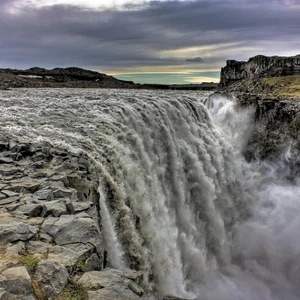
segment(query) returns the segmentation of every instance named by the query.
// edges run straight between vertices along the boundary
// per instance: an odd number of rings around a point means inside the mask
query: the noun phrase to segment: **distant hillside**
[[[29,88],[52,87],[57,88],[62,87],[77,88],[75,87],[90,88],[135,88],[135,84],[132,82],[119,80],[111,76],[96,72],[74,67],[68,68],[57,68],[50,70],[35,67],[27,70],[4,69],[0,69],[0,88],[15,88],[24,87]]]
[[[162,89],[166,90],[170,89],[189,90],[215,90],[218,84],[211,83],[176,85],[152,84],[137,84],[131,81],[120,80],[102,73],[97,72],[74,67],[66,68],[56,68],[49,70],[42,68],[35,67],[26,70],[8,69],[0,69],[0,89],[19,88],[60,88],[64,87],[69,88],[118,88],[141,89]]]

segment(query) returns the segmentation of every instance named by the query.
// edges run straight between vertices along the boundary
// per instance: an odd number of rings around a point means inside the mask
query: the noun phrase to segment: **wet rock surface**
[[[254,110],[253,122],[255,125],[244,154],[247,160],[265,159],[270,160],[276,159],[281,155],[285,155],[284,162],[292,174],[287,174],[288,177],[295,178],[299,172],[300,160],[299,162],[300,144],[300,99],[297,84],[300,72],[300,55],[289,57],[268,57],[260,55],[251,58],[246,62],[241,61],[229,60],[226,65],[221,71],[221,79],[218,93],[236,101],[238,109],[250,108]]]
[[[221,96],[226,97],[231,101],[236,101],[236,110],[251,109],[253,112],[253,122],[254,126],[244,151],[244,155],[247,160],[271,160],[279,158],[282,154],[286,156],[282,160],[291,174],[287,174],[288,177],[295,178],[299,172],[300,134],[300,99],[276,98],[265,97],[264,95],[258,94],[244,93],[243,92],[230,94],[226,93],[216,93],[210,96],[210,99]]]

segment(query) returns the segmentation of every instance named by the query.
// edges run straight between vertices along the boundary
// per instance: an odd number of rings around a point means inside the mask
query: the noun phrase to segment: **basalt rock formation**
[[[226,66],[221,69],[220,86],[228,86],[233,83],[245,79],[271,77],[276,77],[292,75],[300,75],[300,54],[292,57],[281,57],[277,56],[269,57],[261,55],[256,56],[251,58],[246,62],[245,61],[227,60]]]
[[[286,153],[286,160],[299,174],[300,132],[300,55],[289,57],[269,57],[258,55],[244,62],[229,60],[224,68],[222,68],[219,89],[222,94],[228,94],[230,98],[234,98],[240,108],[250,107],[254,108],[254,121],[255,125],[253,134],[251,135],[245,155],[249,159],[276,159],[281,153]]]
[[[148,299],[139,285],[143,272],[126,269],[120,271],[109,268],[104,268],[106,264],[101,229],[101,218],[99,212],[99,193],[97,188],[98,176],[95,169],[87,157],[81,154],[73,154],[61,149],[55,148],[48,143],[34,144],[22,143],[0,136],[0,249],[1,253],[0,262],[0,299],[25,299],[29,300],[40,299],[103,299]]]

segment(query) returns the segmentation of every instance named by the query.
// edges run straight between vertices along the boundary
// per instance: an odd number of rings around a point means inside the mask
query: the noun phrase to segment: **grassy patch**
[[[74,265],[68,268],[68,271],[71,276],[79,273],[83,273],[87,271],[88,269],[88,268],[84,261],[80,260],[78,260]]]
[[[262,82],[269,90],[270,88],[270,93],[279,96],[295,97],[300,98],[300,75],[290,75],[292,76],[272,77],[268,78],[264,78],[263,77]]]
[[[29,273],[31,273],[35,272],[37,266],[40,261],[40,259],[35,258],[30,255],[25,255],[21,257],[19,261],[20,261],[20,263],[26,267]]]
[[[87,291],[80,285],[73,282],[70,282],[65,288],[61,295],[59,296],[58,296],[57,300],[87,300],[88,298]]]

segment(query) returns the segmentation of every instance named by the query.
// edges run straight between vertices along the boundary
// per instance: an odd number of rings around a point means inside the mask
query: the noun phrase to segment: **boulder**
[[[44,296],[47,299],[53,299],[62,292],[65,286],[67,285],[69,276],[66,268],[60,264],[56,262],[52,261],[41,261],[37,266],[35,274],[35,277],[40,286]]]
[[[41,232],[47,233],[52,236],[56,244],[61,245],[65,245],[75,243],[90,244],[94,246],[98,246],[101,242],[101,236],[96,224],[93,219],[89,218],[76,218],[76,216],[64,215],[57,218],[50,217],[45,220],[42,226]]]
[[[6,270],[1,273],[0,283],[0,287],[8,294],[24,296],[29,296],[33,294],[33,290],[31,284],[31,279],[25,267],[21,266],[23,267],[18,267],[10,268]],[[13,298],[11,299],[15,299],[17,298]]]
[[[137,284],[133,281],[129,279],[124,276],[122,271],[109,268],[102,271],[93,271],[84,273],[78,282],[80,284],[86,289],[88,290],[89,299],[124,299],[131,300],[142,299],[143,289]]]

